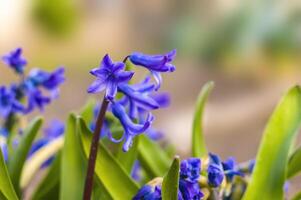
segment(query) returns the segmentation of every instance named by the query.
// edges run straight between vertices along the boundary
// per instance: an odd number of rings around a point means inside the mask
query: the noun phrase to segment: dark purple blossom
[[[156,81],[158,85],[157,85],[156,89],[159,89],[162,82],[162,78],[160,72],[172,72],[175,70],[175,66],[170,63],[174,60],[174,59],[176,55],[176,50],[173,50],[163,55],[147,55],[139,52],[135,52],[130,55],[129,58],[132,63],[136,65],[142,66],[150,70]]]
[[[130,71],[124,71],[125,65],[125,64],[121,62],[117,62],[113,63],[108,54],[106,55],[105,55],[99,67],[94,69],[89,72],[96,77],[96,79],[89,87],[87,91],[90,93],[96,93],[100,92],[104,90],[106,91],[105,94],[106,98],[110,100],[113,100],[117,92],[117,88],[119,84],[128,82],[132,77],[134,73]]]
[[[208,184],[213,187],[217,187],[220,186],[223,181],[224,177],[223,167],[221,163],[220,159],[217,155],[210,153],[209,154],[210,161],[209,164],[207,171],[208,173]]]
[[[155,187],[148,185],[144,185],[133,198],[132,200],[160,200],[162,199],[161,194],[161,188],[158,186],[153,186]]]
[[[35,108],[37,108],[41,111],[44,111],[44,107],[50,103],[51,102],[51,98],[43,95],[41,91],[38,89],[33,89],[35,90],[30,90],[27,92],[28,100],[28,105],[26,109],[25,110],[25,114],[32,112]]]
[[[25,67],[27,63],[26,59],[22,57],[22,49],[20,48],[18,48],[14,50],[6,55],[2,57],[3,61],[13,69],[19,74],[23,74],[24,70],[24,66]]]
[[[147,118],[143,124],[135,124],[130,118],[127,114],[125,109],[121,104],[117,103],[113,103],[112,106],[112,111],[115,117],[118,118],[122,126],[123,126],[124,132],[123,136],[118,141],[116,140],[112,142],[119,142],[123,140],[124,140],[123,149],[124,152],[128,151],[132,144],[133,140],[134,137],[146,131],[150,126],[154,118],[151,114],[148,114]],[[109,133],[109,136],[112,141],[111,133]]]
[[[189,158],[187,159],[182,161],[181,164],[180,169],[180,173],[181,179],[184,179],[190,182],[197,182],[199,178],[201,169],[201,160],[197,158]]]
[[[179,185],[179,187],[180,195],[178,195],[178,199],[189,200],[199,200],[204,196],[200,189],[200,187],[198,183],[192,183],[188,181],[182,180],[180,180]]]

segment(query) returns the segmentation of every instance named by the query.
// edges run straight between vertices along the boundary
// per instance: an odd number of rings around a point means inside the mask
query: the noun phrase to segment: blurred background
[[[163,53],[175,48],[178,52],[176,62],[177,70],[171,74],[165,74],[162,90],[171,93],[172,103],[169,108],[157,112],[156,127],[164,132],[167,140],[177,146],[178,153],[183,156],[189,155],[191,127],[195,101],[199,91],[204,83],[212,79],[215,83],[215,88],[209,100],[205,115],[205,133],[209,149],[225,158],[230,155],[235,156],[238,161],[243,161],[254,157],[265,125],[270,114],[283,93],[291,86],[301,82],[301,0],[193,0],[189,1],[173,0],[162,1],[158,0],[147,1],[135,0],[128,1],[120,0],[0,0],[0,54],[2,55],[17,47],[23,47],[25,57],[29,60],[29,67],[39,67],[50,70],[62,65],[66,67],[67,80],[61,91],[61,98],[46,109],[45,113],[48,118],[58,118],[64,120],[70,110],[78,110],[89,97],[85,90],[94,78],[87,71],[97,66],[105,53],[109,53],[115,60],[121,60],[132,51],[140,51],[151,54]],[[1,62],[0,84],[3,84],[15,79],[14,74]]]

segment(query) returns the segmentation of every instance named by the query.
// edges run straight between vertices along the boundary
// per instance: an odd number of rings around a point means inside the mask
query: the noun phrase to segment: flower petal
[[[103,91],[106,87],[105,81],[101,79],[98,78],[88,87],[87,92],[90,93],[97,93]]]

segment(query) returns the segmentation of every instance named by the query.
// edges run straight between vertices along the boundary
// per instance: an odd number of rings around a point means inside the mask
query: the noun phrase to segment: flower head
[[[3,61],[12,68],[19,74],[23,74],[24,70],[24,66],[25,67],[27,63],[26,59],[22,57],[22,49],[20,48],[18,48],[16,49],[4,56],[2,58]]]
[[[200,189],[200,187],[198,183],[192,183],[188,181],[180,180],[179,184],[179,188],[180,194],[178,195],[178,199],[189,200],[197,200],[201,199],[204,196]]]
[[[235,175],[239,176],[243,176],[243,173],[238,170],[235,160],[233,157],[229,157],[226,161],[222,162],[223,169],[226,176],[228,180],[232,181],[232,180]]]
[[[159,89],[162,82],[162,78],[160,72],[172,72],[175,70],[175,66],[170,63],[174,60],[174,59],[176,55],[176,50],[173,50],[163,55],[147,55],[139,52],[135,52],[130,55],[129,58],[132,63],[136,65],[142,66],[150,70],[154,77],[158,85],[157,85],[156,89]]]
[[[180,171],[181,179],[184,179],[190,182],[197,182],[200,175],[201,167],[201,160],[197,158],[190,158],[186,160],[184,160],[181,162]]]
[[[125,64],[121,62],[117,62],[113,63],[108,54],[106,55],[105,55],[99,67],[94,69],[90,71],[91,74],[97,77],[95,81],[90,85],[87,91],[90,93],[96,93],[100,92],[104,90],[106,91],[105,95],[107,99],[112,100],[113,100],[117,92],[117,88],[119,84],[128,82],[132,77],[134,73],[130,71],[124,71],[123,69],[125,68]]]
[[[144,185],[133,198],[133,200],[161,200],[161,188],[158,186],[154,186],[154,187],[150,185]]]
[[[22,111],[23,110],[23,106],[15,99],[15,94],[11,89],[4,87],[6,86],[1,86],[0,89],[0,115],[5,118],[12,112],[18,111]]]
[[[224,174],[222,166],[220,159],[217,155],[210,153],[209,152],[210,162],[207,170],[208,174],[208,184],[213,187],[217,187],[220,186],[223,181],[224,177]]]
[[[45,106],[49,104],[51,102],[51,98],[43,95],[41,91],[38,89],[32,89],[34,90],[30,90],[27,92],[28,100],[28,105],[26,109],[25,108],[25,113],[29,113],[29,112],[33,111],[33,109],[37,107],[41,111],[43,111]]]

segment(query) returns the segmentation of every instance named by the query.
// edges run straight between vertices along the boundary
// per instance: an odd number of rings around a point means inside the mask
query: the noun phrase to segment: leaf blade
[[[289,179],[293,177],[301,172],[301,145],[300,147],[296,149],[292,155],[291,155],[289,160],[287,174],[287,178]]]
[[[211,91],[215,84],[211,81],[205,84],[202,88],[200,93],[199,94],[196,105],[195,110],[192,129],[192,156],[195,157],[201,157],[206,155],[207,154],[207,150],[203,131],[203,115],[206,103],[209,95]]]
[[[301,91],[299,87],[295,86],[289,90],[279,103],[271,117],[265,129],[263,137],[257,157],[254,171],[246,192],[243,199],[245,200],[262,199],[270,199],[277,200],[283,199],[284,194],[283,190],[286,174],[286,165],[288,160],[288,156],[290,148],[301,122]]]
[[[162,186],[162,199],[165,200],[177,200],[178,198],[179,181],[180,171],[180,160],[178,156],[177,155],[174,159],[172,164],[167,174],[164,176]]]

